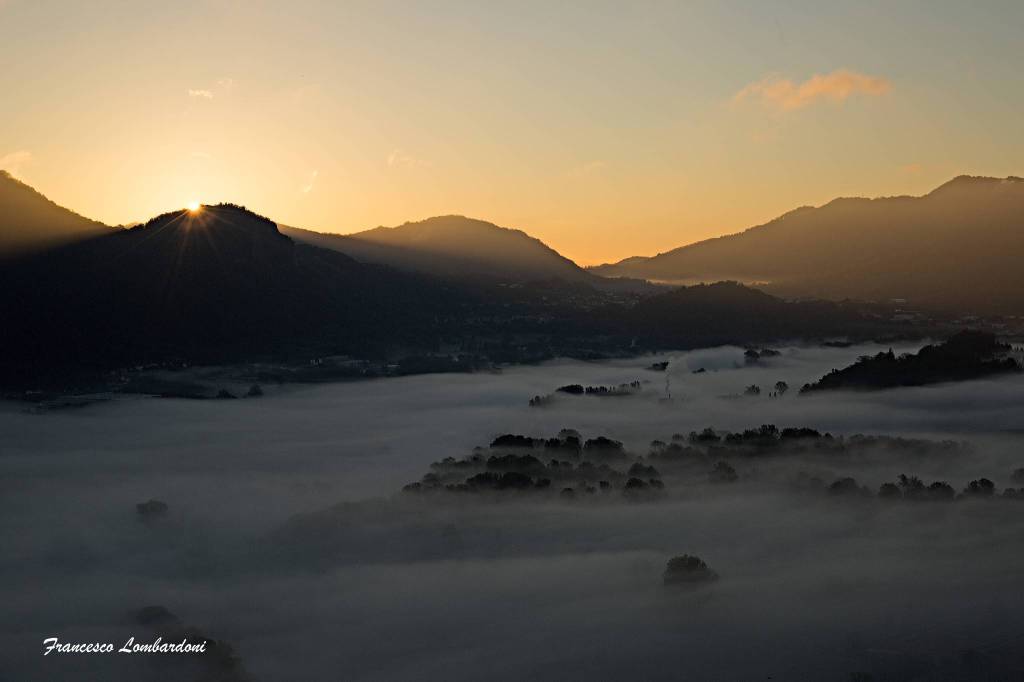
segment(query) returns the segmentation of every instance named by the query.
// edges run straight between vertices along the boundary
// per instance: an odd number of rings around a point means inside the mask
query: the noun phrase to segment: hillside
[[[446,371],[491,363],[535,361],[560,356],[600,358],[665,348],[839,335],[860,336],[893,330],[877,314],[831,303],[792,303],[734,283],[623,294],[551,274],[583,272],[543,245],[519,232],[473,225],[465,229],[486,233],[496,241],[468,240],[481,250],[468,263],[497,262],[492,272],[468,283],[451,270],[444,278],[358,260],[337,251],[297,242],[281,232],[275,222],[231,203],[166,213],[129,229],[117,229],[47,249],[7,257],[0,269],[0,318],[8,323],[0,340],[0,386],[19,387],[71,383],[79,375],[87,383],[111,370],[143,365],[169,367],[265,360],[302,365],[322,356],[347,355],[374,361],[380,368],[399,360],[405,371]],[[439,227],[440,238],[424,238],[431,250],[446,244],[463,255],[471,252],[443,239],[460,230]],[[498,259],[502,240],[510,242],[507,258]],[[423,250],[411,262],[426,264]],[[548,277],[524,280],[522,272]],[[329,242],[350,238],[318,235]],[[524,286],[501,286],[514,278]],[[507,272],[508,281],[495,277],[494,272]],[[454,259],[437,258],[452,267]]]
[[[0,255],[33,251],[112,232],[116,229],[86,218],[56,204],[29,186],[17,180],[4,170],[0,170]]]
[[[595,283],[599,280],[537,239],[519,230],[500,227],[489,222],[454,215],[435,217],[417,222],[409,222],[397,227],[381,227],[349,235],[325,234],[281,225],[281,231],[297,241],[342,252],[362,262],[383,264],[406,270],[450,278],[476,277],[505,282],[520,282],[553,279],[575,282]]]
[[[304,352],[379,353],[394,345],[435,343],[434,331],[446,325],[445,315],[458,315],[467,299],[440,282],[378,266],[361,264],[339,253],[295,243],[279,232],[274,222],[230,204],[204,207],[199,212],[177,211],[161,215],[140,226],[14,260],[0,271],[0,318],[14,322],[0,340],[0,369],[6,379],[67,367],[93,368],[176,359],[191,362],[234,360],[260,354],[292,354]]]
[[[834,299],[855,298],[874,300],[905,299],[910,306],[985,313],[1024,313],[1024,268],[1019,267],[1024,251],[1024,180],[1012,176],[1004,179],[960,176],[922,197],[840,198],[818,208],[798,208],[770,222],[733,235],[707,240],[648,258],[636,257],[591,269],[595,274],[667,281],[713,281],[725,279],[761,283],[768,291],[789,296],[815,296]]]
[[[873,311],[855,304],[843,304],[824,301],[787,301],[734,282],[719,282],[679,288],[640,300],[622,315],[623,332],[630,329],[641,332],[648,343],[664,347],[694,347],[727,344],[747,344],[797,338],[810,339],[839,335],[855,337],[868,337],[884,328]]]

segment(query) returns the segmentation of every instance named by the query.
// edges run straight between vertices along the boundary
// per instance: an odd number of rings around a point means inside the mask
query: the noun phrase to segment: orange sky
[[[693,3],[684,7],[527,3],[502,8],[466,2],[381,4],[302,1],[291,3],[186,0],[178,4],[0,1],[0,164],[62,205],[109,223],[137,222],[192,201],[241,203],[286,224],[326,231],[348,232],[455,212],[526,230],[583,265],[648,254],[765,221],[802,204],[820,204],[840,195],[920,194],[958,174],[1020,175],[1024,139],[1017,133],[1024,97],[1016,72],[1024,5],[993,3],[985,13],[952,3],[859,3],[817,10],[730,3]]]

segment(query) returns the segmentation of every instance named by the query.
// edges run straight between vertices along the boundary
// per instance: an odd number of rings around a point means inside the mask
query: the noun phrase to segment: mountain
[[[0,264],[0,386],[19,389],[118,386],[128,367],[172,367],[264,361],[294,368],[327,356],[349,355],[373,363],[380,373],[415,371],[461,371],[494,363],[536,361],[559,356],[606,358],[651,350],[787,338],[885,333],[893,331],[880,315],[829,302],[788,302],[732,282],[637,294],[612,291],[551,275],[551,271],[579,274],[579,269],[539,243],[515,231],[475,226],[509,248],[510,256],[502,261],[494,246],[467,263],[499,262],[486,276],[466,282],[449,269],[440,277],[357,260],[335,250],[297,242],[281,232],[275,222],[234,204],[222,204],[166,213],[133,228],[112,230],[53,247],[4,257]],[[524,272],[550,277],[511,287],[493,276],[496,271],[521,280]],[[552,270],[533,269],[546,260]],[[442,256],[437,259],[451,266],[456,261]],[[415,262],[427,265],[421,251]]]
[[[595,274],[611,277],[624,276],[676,282],[714,281],[726,279],[758,283],[770,292],[783,295],[876,300],[905,299],[908,305],[947,310],[986,313],[1024,313],[1024,269],[1020,265],[1024,252],[1024,179],[960,176],[922,197],[840,198],[818,208],[803,207],[741,233],[703,241],[648,258],[636,257],[590,269]]]
[[[281,231],[297,241],[342,252],[362,262],[383,264],[406,270],[448,278],[484,278],[505,283],[555,279],[571,282],[600,283],[599,279],[535,238],[520,230],[505,228],[483,221],[450,214],[404,224],[397,227],[381,227],[349,235],[325,234],[281,225]]]
[[[6,379],[74,368],[102,368],[163,361],[208,362],[244,359],[258,355],[283,355],[307,353],[356,353],[372,355],[399,344],[424,345],[436,344],[437,332],[466,310],[468,295],[439,281],[382,267],[360,263],[340,253],[297,243],[279,232],[275,223],[236,205],[224,204],[163,214],[139,226],[7,261],[0,270],[0,317],[8,324],[0,340],[0,371]]]
[[[619,319],[624,323],[623,332],[631,330],[656,347],[681,348],[736,344],[742,345],[796,338],[810,339],[837,336],[868,338],[877,333],[887,333],[874,310],[854,303],[838,303],[827,301],[787,301],[735,282],[718,282],[678,288],[664,293],[643,298],[623,313]]]
[[[46,248],[115,231],[116,229],[86,218],[56,204],[29,186],[17,180],[6,171],[0,170],[0,254],[22,253]]]

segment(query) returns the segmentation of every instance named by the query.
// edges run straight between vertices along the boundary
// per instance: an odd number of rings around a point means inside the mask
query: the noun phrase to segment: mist
[[[1024,407],[1022,376],[868,393],[796,394],[799,387],[882,346],[841,348],[777,347],[781,354],[747,365],[741,348],[725,347],[608,362],[556,361],[493,373],[430,375],[315,386],[266,386],[260,399],[228,401],[122,398],[71,410],[32,413],[15,403],[0,404],[0,538],[6,550],[0,568],[7,608],[0,618],[0,647],[15,654],[0,667],[0,677],[23,680],[78,679],[610,679],[1020,679],[1024,616],[1019,543],[1024,531],[1024,505],[1000,499],[931,503],[887,503],[873,496],[849,498],[799,490],[792,484],[802,473],[826,483],[849,475],[873,492],[902,473],[949,482],[958,492],[974,479],[989,477],[999,489],[1016,486],[1010,473],[1024,465],[1019,417]],[[666,492],[655,499],[461,496],[417,496],[399,492],[444,457],[463,458],[505,432],[547,438],[566,428],[620,440],[632,455],[647,456],[650,441],[701,430],[740,431],[763,425],[812,428],[840,437],[858,433],[927,439],[936,445],[902,455],[880,450],[827,459],[795,455],[734,462],[739,480],[726,486],[709,483],[705,470],[666,474]],[[227,673],[184,661],[142,656],[41,656],[43,639],[116,642],[153,637],[132,615],[148,605],[160,605],[209,636],[230,643],[241,664]],[[712,585],[674,590],[661,582],[667,559],[685,553],[700,555],[721,577]],[[616,397],[556,395],[541,408],[527,402],[567,384],[614,385],[641,380],[639,393]],[[151,498],[168,503],[168,514],[155,522],[142,522],[134,506]],[[779,380],[791,388],[783,396],[769,396]],[[647,370],[653,362],[668,360],[665,373]],[[949,440],[965,444],[951,453],[939,445]],[[749,384],[761,387],[760,396],[742,395]]]

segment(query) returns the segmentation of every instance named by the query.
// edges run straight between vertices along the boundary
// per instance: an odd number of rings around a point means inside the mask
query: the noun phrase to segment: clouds
[[[306,183],[300,187],[300,192],[304,194],[310,193],[313,189],[317,178],[319,173],[318,169],[314,169],[310,174]]]
[[[22,167],[32,161],[32,153],[27,150],[19,150],[0,156],[0,170],[5,170],[15,177],[18,177]]]
[[[387,166],[390,168],[405,168],[409,169],[418,168],[430,168],[433,164],[428,160],[416,157],[406,152],[402,149],[396,147],[389,155],[387,159]]]
[[[891,82],[884,78],[868,75],[845,69],[839,69],[826,74],[816,74],[801,83],[773,74],[746,86],[734,95],[732,100],[734,104],[755,103],[771,109],[788,112],[800,109],[824,101],[840,103],[855,95],[876,97],[886,94],[892,87]]]
[[[217,92],[224,94],[229,94],[235,86],[235,81],[231,78],[226,77],[216,80],[216,88],[189,88],[187,92],[190,99],[199,99],[212,100]]]
[[[594,160],[579,165],[569,170],[567,174],[570,178],[582,178],[601,174],[609,168],[609,164],[605,161],[601,160]]]

